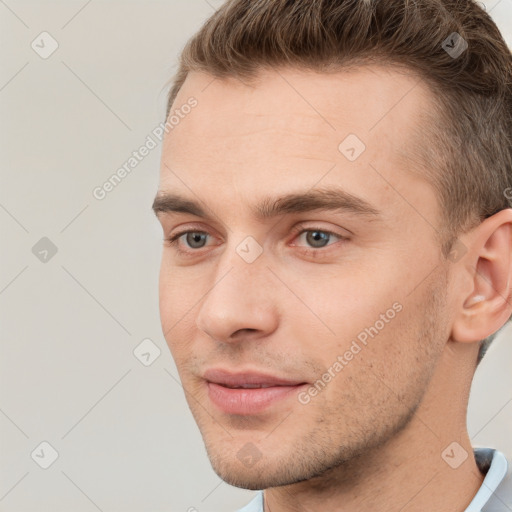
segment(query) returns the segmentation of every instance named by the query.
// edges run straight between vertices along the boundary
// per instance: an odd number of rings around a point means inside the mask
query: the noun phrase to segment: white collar
[[[475,460],[481,472],[485,474],[484,480],[479,490],[469,505],[464,512],[481,512],[483,507],[487,504],[494,492],[502,481],[507,472],[508,466],[507,460],[503,454],[498,450],[487,448],[474,448]]]

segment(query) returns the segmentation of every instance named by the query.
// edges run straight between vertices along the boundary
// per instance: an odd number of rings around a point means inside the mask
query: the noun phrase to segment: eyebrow
[[[292,193],[277,197],[267,197],[257,204],[251,207],[251,213],[260,222],[286,214],[302,213],[320,210],[346,212],[367,217],[377,217],[381,213],[367,201],[344,190],[338,188],[330,187],[313,189],[304,192]],[[166,192],[159,192],[155,197],[152,208],[156,216],[166,213],[184,213],[207,219],[213,219],[199,203],[192,199],[177,194]]]

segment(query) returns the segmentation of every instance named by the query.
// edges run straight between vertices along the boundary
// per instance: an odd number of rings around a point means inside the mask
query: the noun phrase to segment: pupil
[[[308,238],[310,235],[313,240],[313,244],[316,248],[317,247],[316,242],[321,241],[322,243],[322,241],[326,242],[328,240],[329,236],[328,234],[321,232],[317,231],[313,231],[308,234]],[[321,247],[324,244],[320,244]],[[317,237],[320,236],[320,239]],[[308,240],[309,244],[310,240]]]
[[[204,234],[196,233],[192,234],[189,234],[188,237],[187,244],[188,242],[190,246],[194,247],[194,243],[197,242],[201,243],[201,238],[205,236]],[[192,240],[192,243],[189,242]]]

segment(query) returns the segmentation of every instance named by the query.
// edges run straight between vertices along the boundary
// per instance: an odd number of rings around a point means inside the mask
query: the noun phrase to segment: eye
[[[190,231],[182,231],[177,233],[166,239],[166,240],[170,246],[175,247],[178,253],[188,253],[193,251],[184,250],[180,248],[179,240],[181,237],[185,237],[186,244],[193,250],[200,249],[204,247],[204,242],[209,233],[205,233],[207,232],[188,230]]]
[[[297,234],[296,239],[304,238],[303,239],[309,247],[303,247],[304,252],[316,253],[320,252],[318,250],[333,244],[334,243],[329,244],[329,243],[333,237],[338,240],[347,240],[347,237],[325,229],[314,227],[304,228],[304,226],[299,226],[292,229]]]
[[[295,244],[290,245],[300,247],[302,252],[307,253],[314,253],[318,254],[320,249],[328,246],[332,238],[340,240],[348,240],[348,238],[337,233],[324,229],[315,227],[305,228],[301,225],[292,228],[292,232],[296,235],[294,239],[299,238],[305,234],[305,240],[309,247]],[[168,245],[174,248],[178,254],[188,255],[196,252],[205,247],[207,238],[210,235],[206,232],[196,230],[183,230],[165,239]],[[181,247],[180,240],[183,236],[185,249]]]
[[[333,235],[336,236],[336,234],[324,230],[314,229],[310,229],[304,230],[299,234],[301,235],[306,234],[305,240],[309,244],[314,248],[321,248],[327,245]]]

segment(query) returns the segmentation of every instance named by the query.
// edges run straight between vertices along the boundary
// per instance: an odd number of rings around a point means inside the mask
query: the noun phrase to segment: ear
[[[512,210],[510,208],[501,211],[486,219],[473,230],[464,242],[468,247],[468,251],[458,271],[464,272],[464,280],[469,280],[470,286],[464,286],[465,290],[457,299],[458,310],[452,327],[451,338],[455,341],[468,343],[482,340],[500,329],[506,322],[512,313]]]

